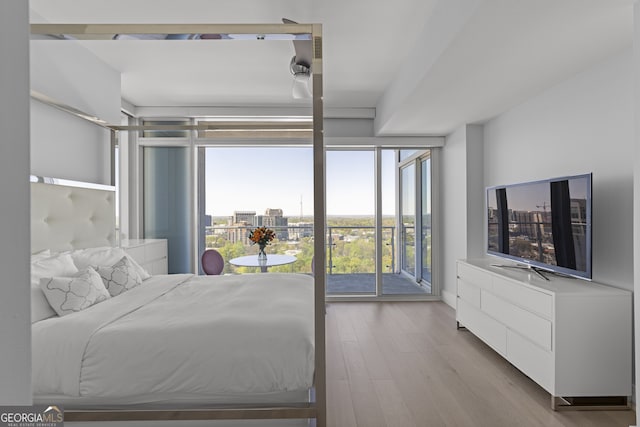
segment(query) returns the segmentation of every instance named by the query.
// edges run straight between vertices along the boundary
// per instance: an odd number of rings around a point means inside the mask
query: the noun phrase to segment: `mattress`
[[[297,402],[312,387],[314,366],[313,279],[307,275],[270,273],[224,276],[164,275],[152,277],[136,288],[77,313],[43,320],[32,324],[32,382],[35,401],[57,398],[73,406],[121,404],[152,405],[219,403],[267,403],[281,397]]]

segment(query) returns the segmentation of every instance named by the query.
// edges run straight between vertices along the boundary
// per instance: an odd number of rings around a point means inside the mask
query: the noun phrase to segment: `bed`
[[[326,426],[325,326],[324,321],[325,269],[317,269],[313,277],[297,277],[295,287],[303,301],[287,302],[278,295],[274,287],[283,286],[288,293],[293,285],[258,284],[259,278],[246,277],[247,284],[231,284],[232,279],[206,279],[189,277],[165,293],[158,290],[173,286],[160,277],[147,278],[144,283],[122,295],[87,308],[84,317],[97,328],[92,330],[82,322],[44,317],[32,325],[34,362],[43,366],[34,366],[34,386],[36,401],[53,397],[66,399],[65,421],[128,421],[149,420],[152,426],[163,420],[173,427],[185,419],[192,426],[194,420],[207,420],[206,425],[237,427],[235,420],[243,420],[242,425],[262,426],[307,425],[307,420],[319,427]],[[294,368],[297,373],[290,378],[270,365],[275,359],[248,349],[243,351],[250,365],[259,359],[271,373],[271,377],[262,372],[266,380],[282,376],[285,382],[273,382],[269,388],[247,380],[247,387],[239,392],[224,387],[198,391],[194,394],[190,391],[201,386],[212,374],[207,372],[199,379],[169,381],[183,387],[179,390],[139,395],[138,401],[127,398],[125,403],[113,394],[107,398],[72,395],[76,388],[70,379],[51,368],[52,359],[60,359],[67,351],[88,364],[79,368],[75,363],[77,391],[89,390],[107,394],[91,377],[99,353],[123,348],[116,332],[123,324],[138,324],[138,314],[150,322],[164,323],[166,319],[161,316],[153,320],[144,316],[149,306],[163,306],[189,288],[194,291],[197,305],[201,314],[208,312],[222,317],[222,313],[211,309],[216,303],[199,298],[198,293],[245,293],[247,299],[260,300],[256,307],[245,310],[264,310],[276,301],[288,307],[272,306],[272,312],[289,311],[300,319],[299,332],[307,333],[312,329],[311,348],[308,335],[292,346],[303,363]],[[314,196],[314,255],[316,264],[325,264],[325,199],[322,81],[322,27],[317,24],[43,24],[31,24],[31,34],[37,38],[43,36],[55,40],[114,40],[113,34],[215,34],[226,40],[245,40],[247,36],[267,41],[296,39],[296,43],[308,43],[311,47]],[[113,203],[113,191],[98,190],[85,198],[81,191],[64,189],[61,197],[50,195],[48,190],[39,198],[32,189],[32,253],[46,257],[48,253],[117,245],[111,216],[105,214],[104,204]],[[45,95],[32,92],[32,98],[111,131],[113,141],[117,140],[117,132],[146,130],[145,126],[125,126],[109,123]],[[131,313],[113,320],[110,313],[117,298],[146,293],[146,289],[162,293],[147,304],[130,309]],[[53,351],[43,342],[56,335],[62,340],[69,336],[68,328],[83,330],[79,335],[89,336],[86,353],[58,346]],[[157,360],[157,353],[147,349],[138,353],[138,363],[153,371],[149,353]],[[178,335],[177,339],[191,338],[192,343],[204,347],[207,340],[218,340],[217,336],[205,335],[199,340],[185,332]],[[260,331],[275,332],[264,318],[264,325],[242,325],[255,336]],[[43,296],[34,291],[32,282],[32,312],[37,316]],[[197,364],[212,358],[183,349],[180,356],[199,354],[190,362]],[[186,125],[181,130],[199,130],[201,125]],[[59,383],[55,391],[47,386],[47,380]],[[203,334],[211,334],[210,328],[200,325]],[[152,332],[138,331],[138,337]],[[112,180],[116,174],[112,163]],[[97,339],[104,336],[107,344]],[[128,392],[142,392],[132,388]],[[307,388],[312,380],[313,389]],[[75,346],[82,347],[81,340]],[[209,351],[217,351],[214,345]]]
[[[308,393],[313,384],[314,357],[313,326],[313,281],[309,276],[290,274],[251,274],[234,276],[161,275],[151,277],[135,288],[73,314],[48,318],[33,324],[33,390],[38,403],[57,402],[69,407],[115,407],[122,404],[155,407],[169,403],[186,407],[217,403],[256,403],[273,402],[279,395],[291,398],[303,397],[298,403],[308,402]]]
[[[32,183],[32,333],[32,385],[35,404],[60,404],[65,406],[65,421],[106,420],[172,420],[170,425],[178,425],[176,420],[273,418],[243,425],[285,425],[306,426],[315,415],[312,398],[315,376],[314,278],[303,274],[256,274],[212,276],[185,274],[151,276],[120,248],[115,245],[113,188],[104,185],[86,189],[82,183],[48,184],[37,178]],[[98,281],[110,295],[100,299],[74,282],[67,288],[56,287],[57,283],[70,284],[84,271],[100,274]],[[107,283],[106,279],[121,271],[124,262],[126,279]],[[64,312],[78,295],[84,296],[79,306]]]

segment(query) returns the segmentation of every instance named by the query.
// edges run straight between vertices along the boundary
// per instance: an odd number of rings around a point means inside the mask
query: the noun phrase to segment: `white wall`
[[[484,222],[477,221],[477,217],[484,217],[484,191],[483,178],[484,164],[483,160],[484,144],[484,130],[482,126],[476,125],[468,125],[466,128],[466,146],[467,192],[466,196],[467,202],[466,210],[467,216],[467,244],[466,257],[470,258],[483,256],[485,251],[484,246]]]
[[[456,271],[456,259],[478,257],[483,254],[482,243],[483,224],[473,219],[483,215],[483,186],[482,182],[483,160],[483,141],[482,126],[468,125],[460,128],[447,137],[441,158],[442,208],[441,216],[443,226],[442,247],[443,254],[441,266],[442,270],[441,281],[443,301],[455,307]]]
[[[109,67],[83,47],[72,41],[39,40],[31,42],[31,89],[57,101],[97,117],[111,124],[120,124],[120,73]],[[33,174],[75,180],[110,184],[110,134],[107,130],[35,100],[31,100],[31,170]]]
[[[466,226],[467,222],[466,213],[466,126],[458,129],[447,137],[441,158],[442,162],[441,173],[442,192],[441,201],[443,233],[442,238],[442,261],[441,265],[442,293],[443,300],[448,304],[455,307],[456,259],[465,258],[467,245]]]
[[[634,129],[633,78],[633,52],[629,49],[569,79],[486,123],[483,137],[477,135],[479,126],[463,126],[447,137],[442,154],[443,263],[443,298],[449,305],[455,306],[455,259],[483,255],[485,242],[484,187],[589,172],[593,172],[593,280],[627,289],[633,289],[633,181]]]
[[[109,131],[82,119],[76,118],[67,113],[34,100],[31,100],[31,171],[33,175],[67,179],[104,184],[110,184],[110,138]]]
[[[442,295],[444,301],[455,308],[456,259],[465,258],[467,244],[466,227],[467,223],[466,206],[467,183],[466,178],[466,126],[458,129],[447,137],[441,158],[442,162],[441,173],[442,192],[441,201],[443,233],[442,238],[442,261],[441,265]]]
[[[29,274],[30,233],[29,216],[29,81],[28,77],[29,55],[28,2],[8,0],[0,0],[0,40],[11,41],[0,43],[0,57],[2,61],[2,71],[0,75],[0,161],[0,192],[2,199],[0,206],[0,260],[0,337],[0,405],[30,405],[32,400],[31,387],[31,352]]]
[[[492,120],[485,125],[484,146],[484,185],[488,186],[593,172],[593,281],[633,290],[633,169],[634,139],[633,70],[633,53],[630,48],[587,70]]]
[[[635,131],[634,139],[635,143],[634,166],[634,213],[634,249],[635,253],[640,254],[640,215],[637,213],[640,212],[640,3],[634,4],[634,56],[633,73],[635,77],[634,83]],[[635,367],[640,367],[640,314],[637,308],[640,307],[640,257],[634,256],[634,303],[635,311],[634,315],[635,345]],[[640,369],[635,368],[635,385],[640,384]],[[636,425],[640,425],[640,411],[636,411]],[[636,394],[636,408],[637,406],[637,392]]]

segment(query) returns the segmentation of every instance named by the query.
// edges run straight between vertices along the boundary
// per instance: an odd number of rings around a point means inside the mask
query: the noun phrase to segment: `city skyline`
[[[238,148],[212,147],[206,149],[205,183],[205,213],[214,217],[232,216],[234,211],[254,211],[258,214],[270,208],[282,209],[285,217],[312,216],[314,211],[313,194],[313,153],[310,147],[242,147]],[[373,151],[328,151],[326,165],[326,215],[361,216],[374,214],[375,199]],[[383,215],[395,215],[395,183],[393,150],[383,150]]]

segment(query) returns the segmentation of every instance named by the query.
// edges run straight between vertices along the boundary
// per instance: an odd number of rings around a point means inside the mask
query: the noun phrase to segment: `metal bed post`
[[[325,327],[325,300],[326,266],[325,222],[325,152],[323,136],[323,103],[322,58],[322,45],[321,28],[320,24],[314,24],[312,34],[313,60],[312,64],[313,126],[314,187],[314,256],[316,265],[322,268],[315,268],[315,313],[315,365],[316,415],[317,427],[326,427],[326,370],[325,356],[326,352]]]

